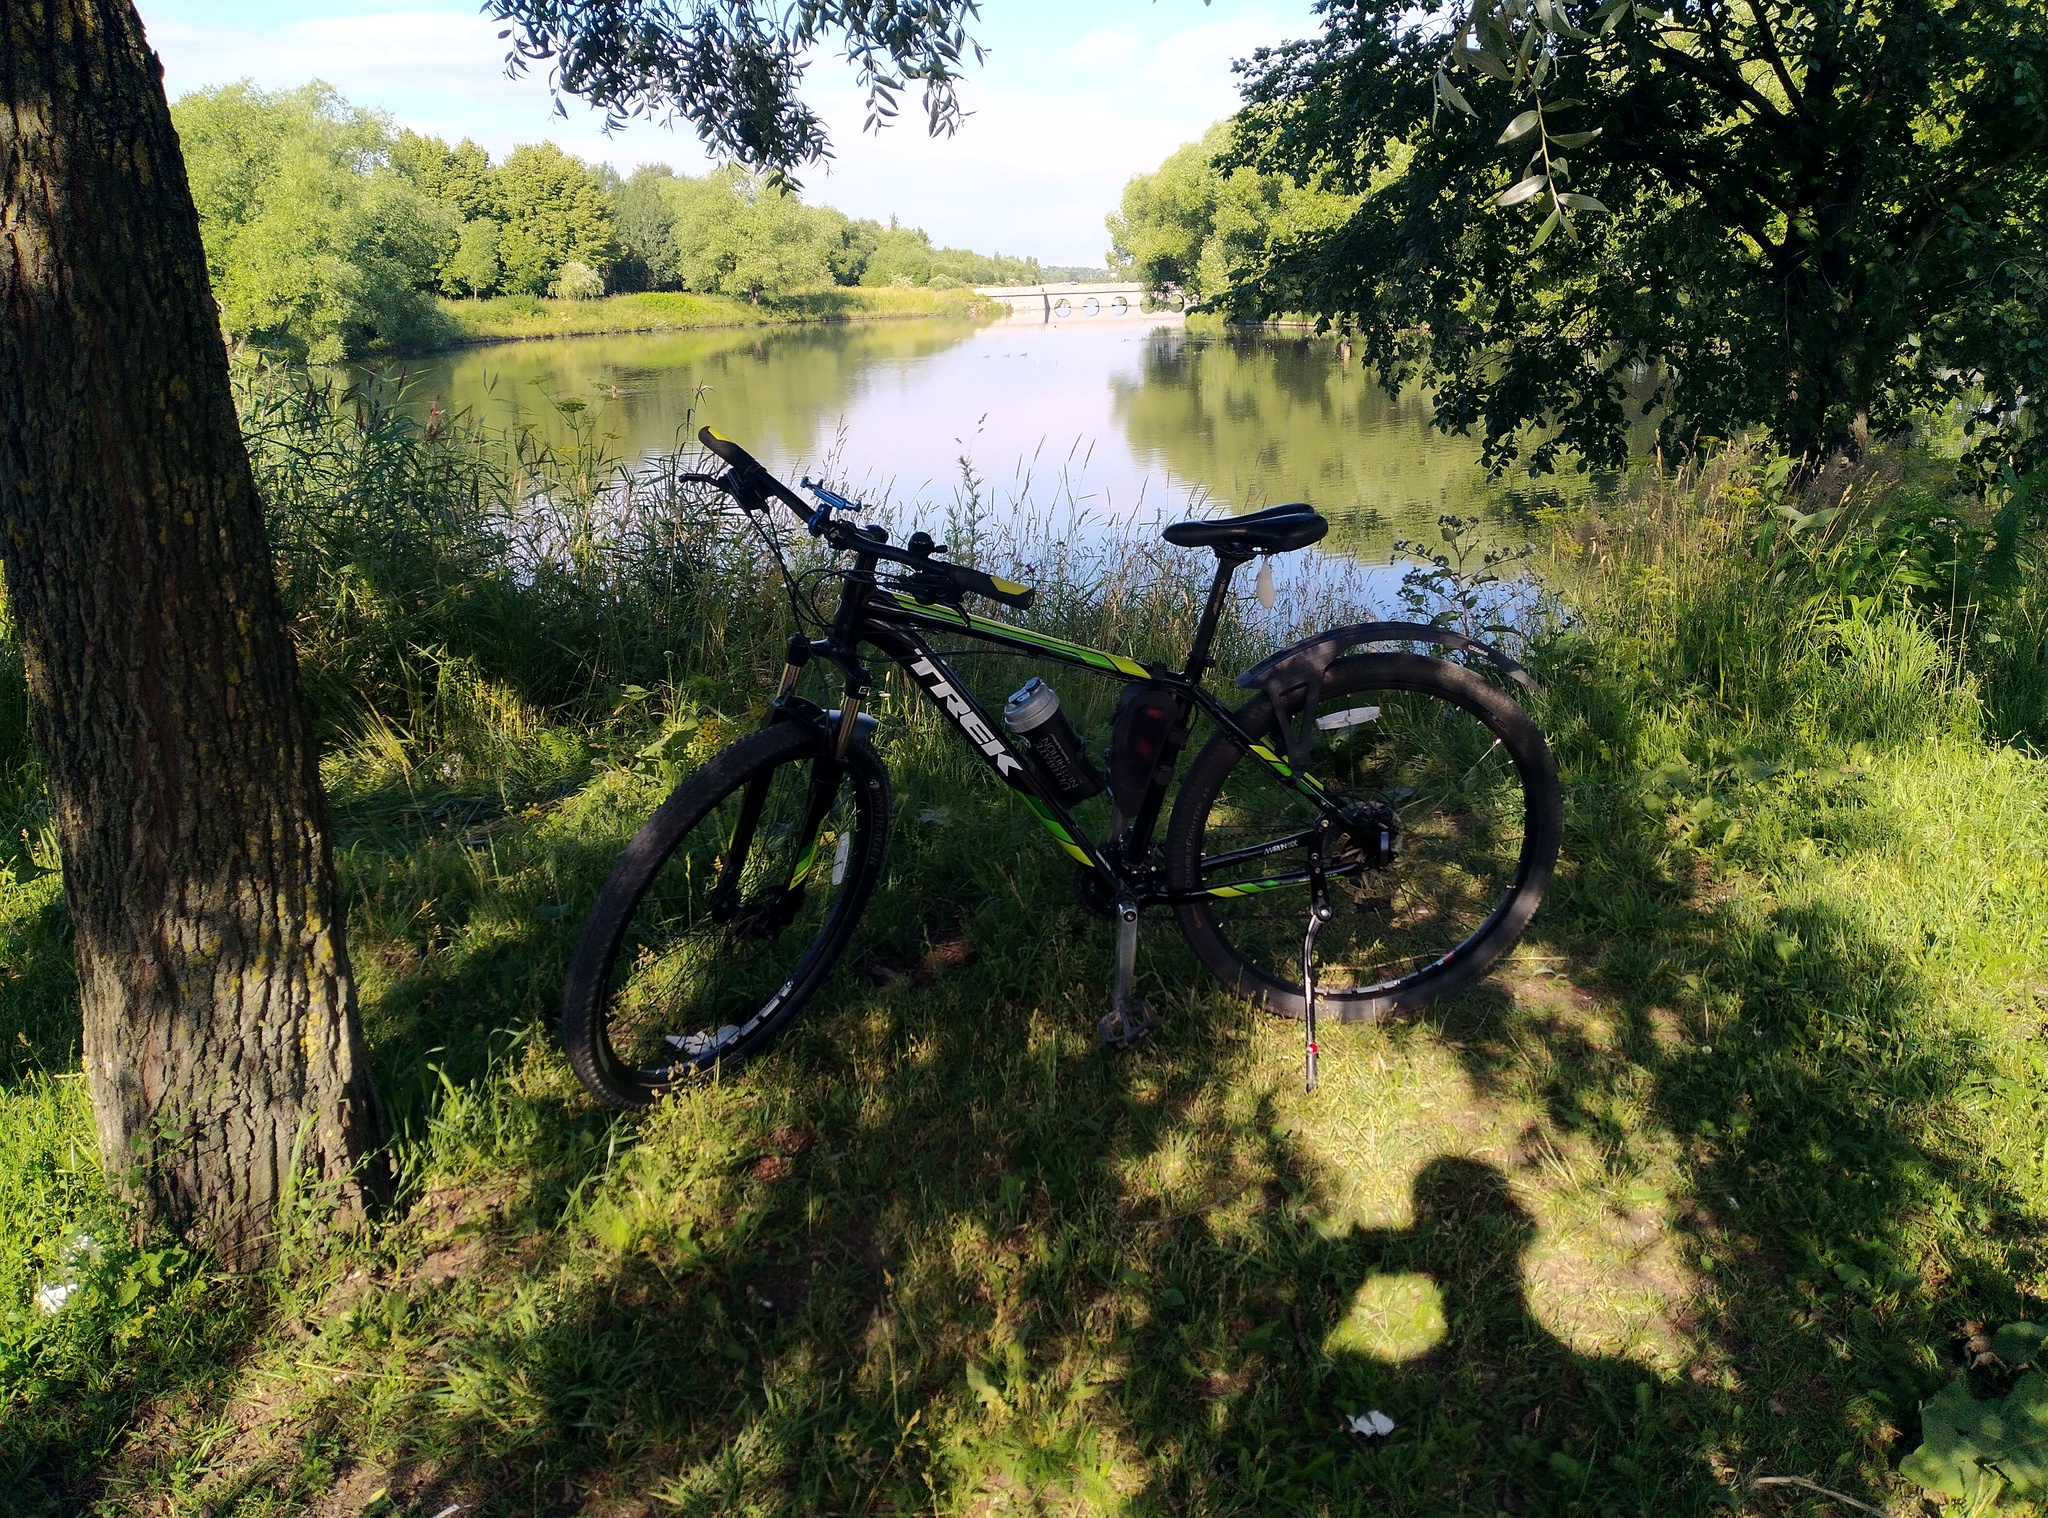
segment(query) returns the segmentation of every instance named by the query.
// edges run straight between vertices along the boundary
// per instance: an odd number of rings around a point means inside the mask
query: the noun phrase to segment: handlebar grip
[[[773,497],[784,502],[801,517],[808,517],[811,509],[800,497],[774,477],[762,464],[737,443],[706,426],[699,431],[699,442],[709,451],[729,465],[739,476],[745,487],[764,497]]]
[[[964,565],[948,564],[942,567],[957,588],[1021,610],[1030,608],[1035,599],[1035,589],[995,577]]]

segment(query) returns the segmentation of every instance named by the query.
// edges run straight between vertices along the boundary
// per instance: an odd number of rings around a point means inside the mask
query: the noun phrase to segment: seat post
[[[1230,552],[1219,549],[1216,574],[1190,650],[1184,674],[1188,680],[1199,683],[1205,673],[1215,662],[1209,658],[1209,652],[1231,580],[1236,570],[1253,556],[1247,552]]]

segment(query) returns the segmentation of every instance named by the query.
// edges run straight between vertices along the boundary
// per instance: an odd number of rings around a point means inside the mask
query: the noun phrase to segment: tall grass
[[[278,1271],[231,1282],[160,1240],[131,1241],[95,1173],[54,874],[29,865],[1,882],[0,1063],[0,1505],[27,1512],[548,1511],[836,1511],[1778,1513],[1791,1498],[1750,1478],[1783,1474],[1896,1506],[1921,1399],[1959,1372],[1949,1326],[2029,1315],[2048,1276],[2040,1023],[2048,1013],[2048,768],[2006,737],[2029,728],[2042,620],[2023,590],[1957,618],[1914,599],[1784,580],[1757,536],[1781,500],[1766,459],[1747,449],[1540,523],[1536,566],[1557,607],[1521,629],[1567,794],[1568,843],[1553,896],[1516,958],[1471,995],[1405,1024],[1331,1030],[1323,1091],[1300,1094],[1297,1039],[1209,988],[1163,922],[1147,924],[1140,974],[1165,1027],[1134,1059],[1106,1060],[1091,1035],[1109,991],[1109,933],[1073,905],[1069,867],[907,690],[884,684],[879,738],[899,792],[887,877],[846,966],[778,1053],[634,1121],[594,1111],[554,1050],[549,1021],[577,924],[618,848],[675,779],[754,720],[789,628],[782,588],[753,527],[676,478],[691,462],[618,460],[593,422],[562,450],[258,372],[243,397],[340,824],[339,865],[372,1053],[400,1135],[403,1203],[368,1236],[338,1241],[294,1214]],[[1003,525],[969,470],[948,499],[882,505],[894,534],[918,524],[1042,588],[1032,624],[1098,646],[1175,659],[1207,591],[1206,561],[1129,533]],[[1240,596],[1225,625],[1226,668],[1308,628],[1368,611],[1372,583],[1330,562],[1288,583],[1273,615]],[[1059,691],[1094,740],[1114,695],[1062,670]],[[830,602],[811,544],[789,536],[806,604]],[[0,730],[17,798],[39,788],[19,740]],[[1377,1408],[1399,1427],[1369,1442],[1339,1420]],[[993,700],[1022,672],[962,659]],[[30,1300],[67,1279],[83,1293],[55,1315]]]

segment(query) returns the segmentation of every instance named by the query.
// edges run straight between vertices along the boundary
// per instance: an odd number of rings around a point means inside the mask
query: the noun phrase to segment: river
[[[1516,507],[1585,488],[1575,476],[1545,482],[1542,494],[1488,483],[1477,462],[1478,442],[1433,431],[1426,396],[1389,397],[1327,338],[1282,332],[1201,336],[1159,317],[1078,317],[1063,323],[1013,319],[987,324],[930,320],[546,340],[474,348],[406,364],[407,404],[468,413],[490,427],[524,427],[560,444],[582,428],[628,459],[672,449],[705,422],[740,441],[789,479],[823,470],[861,497],[886,501],[911,518],[974,496],[994,520],[1027,516],[1067,537],[1108,536],[1151,521],[1307,499],[1334,521],[1330,546],[1366,564],[1388,562],[1397,537],[1432,536],[1441,512],[1485,517],[1488,537],[1518,536]]]

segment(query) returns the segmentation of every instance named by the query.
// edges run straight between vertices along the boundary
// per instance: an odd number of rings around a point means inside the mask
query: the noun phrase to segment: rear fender
[[[1478,654],[1513,681],[1534,692],[1539,687],[1526,668],[1496,648],[1444,627],[1408,622],[1367,622],[1334,629],[1279,651],[1245,671],[1234,681],[1239,688],[1264,690],[1285,736],[1290,764],[1299,771],[1307,768],[1315,709],[1328,668],[1346,652],[1364,645],[1393,642],[1418,642]],[[1300,702],[1300,721],[1289,724],[1280,715],[1296,691],[1305,692]]]

